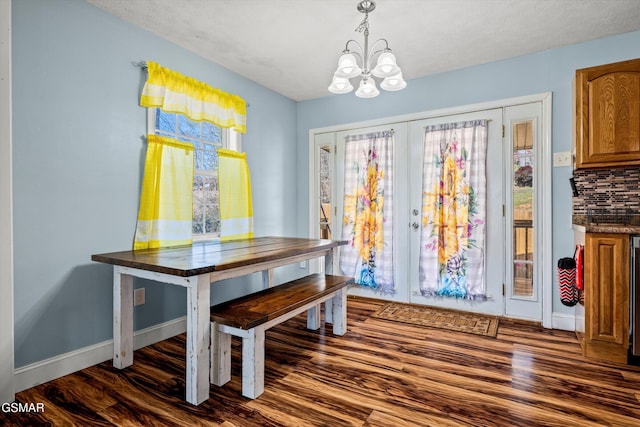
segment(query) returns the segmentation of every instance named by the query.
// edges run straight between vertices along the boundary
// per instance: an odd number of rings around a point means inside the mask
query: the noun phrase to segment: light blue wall
[[[640,57],[640,32],[610,38],[409,81],[407,90],[364,101],[351,95],[333,96],[297,104],[198,56],[113,17],[79,0],[12,0],[13,52],[13,103],[15,362],[17,368],[112,338],[112,275],[109,267],[89,261],[91,254],[126,249],[132,244],[145,148],[140,136],[146,134],[146,111],[138,106],[138,95],[145,75],[130,62],[149,59],[246,98],[249,103],[248,132],[243,139],[252,177],[256,235],[307,235],[308,209],[308,129],[551,91],[553,95],[553,151],[568,151],[571,146],[571,82],[576,68]],[[135,286],[146,286],[148,303],[134,310],[137,330],[184,315],[185,291],[170,286],[140,281]],[[553,173],[553,260],[571,253],[569,168],[558,168]],[[220,298],[226,298],[256,284],[237,280],[222,284]],[[555,296],[554,312],[570,312]],[[299,273],[299,269],[278,272],[281,278]]]
[[[15,305],[15,367],[20,367],[112,338],[112,276],[110,267],[90,261],[91,254],[131,248],[135,226],[145,146],[141,138],[146,133],[146,111],[137,105],[144,74],[132,61],[151,60],[243,97],[249,102],[248,131],[243,140],[252,178],[256,234],[261,235],[296,235],[296,169],[291,167],[296,161],[296,106],[294,102],[143,30],[130,25],[80,0],[13,0],[12,5],[13,47],[13,125]],[[186,292],[178,287],[137,281],[136,286],[146,286],[147,304],[135,308],[135,324],[138,329],[183,316],[185,311]],[[222,297],[244,291],[245,281],[236,280],[224,283]]]
[[[342,95],[332,95],[319,99],[298,103],[298,188],[299,234],[304,235],[308,230],[308,221],[303,220],[308,217],[308,150],[310,129],[382,118],[540,93],[549,91],[553,93],[552,142],[552,152],[570,151],[572,147],[572,82],[576,69],[640,57],[640,31],[570,46],[408,81],[408,87],[400,92],[382,92],[379,97],[372,99],[359,99],[352,94]],[[544,202],[551,202],[553,207],[553,261],[573,254],[573,234],[570,227],[571,217],[571,193],[568,180],[571,175],[571,168],[553,168],[552,185],[552,194],[547,195]],[[554,282],[553,313],[571,313],[574,309],[561,305],[559,298],[554,268]],[[397,59],[402,67],[402,58]]]

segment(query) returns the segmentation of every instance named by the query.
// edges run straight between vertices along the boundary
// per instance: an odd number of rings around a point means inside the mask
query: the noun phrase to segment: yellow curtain
[[[230,150],[218,149],[218,169],[219,203],[221,222],[221,241],[253,237],[253,215],[251,191],[250,176],[245,154]]]
[[[147,60],[148,76],[141,95],[140,105],[146,107],[160,107],[163,111],[183,114],[195,121],[208,121],[224,128],[232,128],[241,133],[246,133],[246,101],[240,97],[223,91],[159,65]]]
[[[148,144],[137,225],[134,243],[134,249],[142,249],[189,244],[192,242],[193,168],[194,150],[192,144],[183,142],[170,138],[153,135],[147,135]]]

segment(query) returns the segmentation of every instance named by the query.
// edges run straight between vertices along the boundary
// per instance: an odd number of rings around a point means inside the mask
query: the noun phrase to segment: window
[[[158,108],[149,108],[148,127],[153,133],[192,143],[194,147],[193,219],[192,226],[193,240],[216,238],[220,236],[220,218],[218,202],[218,179],[217,172],[218,160],[217,151],[220,147],[239,151],[241,135],[232,129],[225,129],[208,122],[196,122],[179,113],[167,113]]]

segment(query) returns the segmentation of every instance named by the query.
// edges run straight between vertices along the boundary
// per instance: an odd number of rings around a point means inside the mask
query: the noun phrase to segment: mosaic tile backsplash
[[[579,195],[572,198],[573,215],[586,215],[588,209],[616,209],[627,208],[640,213],[640,167],[627,168],[596,170],[574,170],[574,179]]]

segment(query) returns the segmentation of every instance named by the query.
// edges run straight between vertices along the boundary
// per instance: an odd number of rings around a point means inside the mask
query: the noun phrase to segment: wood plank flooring
[[[23,403],[45,403],[45,413],[14,414],[0,411],[1,426],[223,426],[227,427],[278,426],[378,426],[382,427],[423,426],[640,426],[640,371],[638,367],[593,362],[582,357],[575,335],[569,332],[542,329],[538,326],[502,320],[497,339],[425,328],[381,320],[369,317],[383,302],[350,298],[348,302],[348,333],[343,337],[333,336],[330,328],[306,331],[306,317],[301,315],[267,331],[265,375],[265,393],[254,401],[241,397],[240,362],[240,340],[233,339],[232,381],[223,387],[211,386],[211,398],[197,407],[184,402],[185,336],[181,335],[135,352],[134,365],[121,371],[114,369],[109,361],[16,394],[17,401]]]

